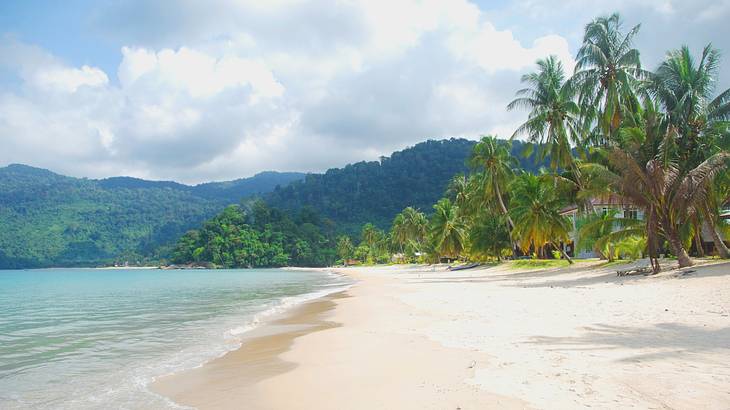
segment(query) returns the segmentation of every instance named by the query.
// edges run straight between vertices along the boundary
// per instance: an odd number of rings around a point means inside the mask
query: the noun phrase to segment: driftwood
[[[641,266],[639,267],[635,267],[628,269],[622,270],[618,270],[617,272],[617,276],[628,276],[642,274],[646,274],[652,271],[652,268],[649,266]]]

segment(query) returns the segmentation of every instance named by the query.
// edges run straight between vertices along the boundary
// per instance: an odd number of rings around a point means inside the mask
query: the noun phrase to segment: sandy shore
[[[536,271],[515,270],[506,265],[472,270],[449,272],[428,267],[393,267],[341,269],[359,281],[352,289],[300,306],[288,315],[248,336],[242,348],[197,369],[166,377],[155,383],[151,388],[181,404],[204,409],[391,409],[627,408],[730,409],[730,263],[714,264],[693,268],[694,272],[669,271],[656,276],[617,278],[615,272],[620,266],[602,268],[588,262],[568,268]]]

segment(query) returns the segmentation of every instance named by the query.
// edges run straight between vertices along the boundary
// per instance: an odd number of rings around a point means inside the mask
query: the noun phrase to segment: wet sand
[[[307,334],[339,326],[339,324],[325,319],[326,313],[334,308],[336,300],[347,297],[346,292],[339,292],[301,305],[285,313],[284,317],[267,324],[249,333],[242,341],[241,347],[198,368],[161,378],[150,386],[152,390],[171,399],[178,404],[199,408],[240,409],[245,402],[245,408],[257,408],[251,404],[257,402],[255,384],[278,374],[284,373],[296,367],[295,363],[282,360],[279,355],[291,348],[295,339]]]

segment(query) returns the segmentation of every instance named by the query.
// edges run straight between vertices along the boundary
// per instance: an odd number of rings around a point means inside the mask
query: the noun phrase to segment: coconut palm
[[[407,207],[402,212],[404,225],[406,230],[409,243],[414,243],[420,246],[423,242],[427,233],[428,221],[425,215],[417,209],[412,207]]]
[[[337,243],[337,252],[339,257],[344,261],[353,257],[354,247],[351,240],[349,236],[343,235],[338,238]]]
[[[730,199],[730,175],[724,173],[716,179],[710,187],[708,194],[706,205],[702,209],[702,218],[706,221],[709,228],[709,232],[712,237],[713,242],[719,256],[724,259],[730,258],[730,251],[724,243],[719,231],[719,227],[725,223],[720,218],[719,211],[723,204]]]
[[[468,248],[470,257],[476,257],[480,258],[489,257],[494,257],[501,260],[503,250],[510,249],[511,245],[509,231],[507,230],[504,216],[493,212],[482,212],[474,217],[467,230],[468,238]]]
[[[577,127],[580,110],[574,99],[574,90],[571,83],[565,81],[565,75],[562,64],[556,57],[551,55],[546,59],[537,60],[538,71],[523,75],[521,81],[529,86],[517,91],[517,98],[507,105],[508,110],[523,108],[530,111],[527,121],[518,127],[511,137],[527,136],[530,142],[539,144],[539,155],[540,161],[550,154],[550,165],[553,170],[560,168],[569,169],[575,169],[571,144],[575,145],[580,142]]]
[[[583,128],[587,128],[594,120],[599,130],[588,133],[593,138],[597,138],[604,144],[615,136],[621,124],[622,111],[627,108],[633,109],[637,105],[636,92],[638,83],[646,74],[641,68],[639,51],[633,47],[633,38],[638,32],[641,25],[636,25],[624,35],[621,30],[622,22],[618,13],[610,16],[597,18],[586,26],[583,43],[578,52],[574,76],[571,80],[579,91],[579,100],[584,120]]]
[[[568,240],[570,231],[572,227],[568,219],[558,213],[563,205],[553,189],[554,185],[543,178],[529,173],[525,173],[518,176],[511,185],[512,193],[512,198],[510,213],[515,224],[512,233],[512,237],[517,239],[520,248],[524,251],[537,250],[548,244],[559,250],[565,259],[572,264],[572,260],[563,250],[559,242]]]
[[[483,204],[489,203],[493,198],[499,206],[499,210],[506,218],[510,231],[514,225],[509,215],[504,196],[505,189],[513,175],[512,169],[515,165],[515,159],[511,155],[507,147],[499,142],[495,137],[489,136],[484,136],[474,147],[468,162],[471,168],[480,171],[478,181]]]
[[[397,248],[400,253],[403,253],[404,248],[408,241],[408,232],[407,227],[405,223],[405,219],[402,213],[398,213],[395,217],[392,224],[391,229],[390,237],[393,245]]]
[[[462,173],[459,173],[452,178],[447,188],[447,194],[452,198],[454,203],[459,209],[463,216],[466,216],[471,213],[470,205],[472,201],[473,192],[470,185],[470,181],[468,177]]]
[[[668,52],[665,60],[651,77],[650,89],[666,111],[669,122],[676,130],[678,137],[676,142],[679,155],[680,173],[695,167],[719,149],[718,139],[726,136],[730,125],[730,88],[713,98],[719,66],[719,52],[709,44],[703,50],[699,60],[695,60],[688,47],[684,46],[679,49]],[[724,258],[730,258],[730,252],[722,241],[717,231],[715,211],[719,206],[711,191],[707,198],[709,202],[702,207],[702,216],[709,226],[718,254]]]
[[[578,230],[578,247],[584,249],[591,249],[605,259],[612,261],[616,253],[616,247],[618,243],[627,238],[644,237],[645,233],[644,229],[643,222],[637,219],[633,219],[623,218],[618,215],[619,211],[615,209],[610,209],[602,213],[587,214],[579,223],[580,227]]]
[[[448,198],[443,198],[436,203],[433,208],[434,212],[431,219],[429,231],[433,246],[440,256],[452,259],[458,258],[464,249],[465,229],[464,223],[459,216],[458,209]]]
[[[695,138],[712,131],[714,123],[730,120],[730,89],[723,91],[713,99],[719,66],[719,51],[708,44],[703,50],[700,60],[696,62],[687,46],[668,52],[666,58],[651,77],[650,89],[665,109],[672,124],[678,128],[681,137],[689,139]]]
[[[616,173],[613,179],[613,184],[624,197],[630,200],[632,204],[644,210],[650,257],[656,258],[657,235],[660,230],[667,240],[673,253],[678,259],[680,268],[693,265],[680,238],[680,227],[688,224],[693,216],[705,205],[708,194],[710,183],[717,174],[726,168],[730,153],[723,152],[715,154],[696,167],[682,174],[675,159],[667,162],[661,157],[654,158],[643,164],[625,150],[615,149],[610,156],[611,164]],[[653,259],[654,270],[658,273],[659,267]]]
[[[377,228],[371,223],[368,223],[363,226],[361,233],[361,237],[362,241],[366,243],[371,249],[379,239],[379,233]]]

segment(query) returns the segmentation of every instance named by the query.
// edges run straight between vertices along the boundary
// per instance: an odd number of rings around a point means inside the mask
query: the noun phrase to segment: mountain
[[[55,266],[77,266],[96,265],[118,261],[136,261],[157,256],[162,253],[184,233],[219,212],[227,205],[240,202],[244,197],[263,194],[277,187],[303,178],[305,174],[268,172],[233,181],[208,183],[192,186],[166,181],[150,181],[128,177],[116,177],[98,180],[63,176],[47,170],[18,164],[0,168],[0,268],[21,268]]]
[[[396,214],[408,206],[414,206],[430,214],[432,205],[443,196],[449,182],[455,174],[468,172],[466,162],[476,142],[471,140],[453,138],[446,140],[430,140],[394,153],[389,157],[382,157],[380,161],[362,162],[328,170],[323,174],[309,174],[304,179],[276,189],[264,197],[267,203],[274,208],[293,211],[309,206],[337,224],[339,230],[351,234],[357,234],[364,223],[371,222],[382,228],[387,228]],[[534,171],[542,164],[537,164],[533,153],[528,158],[522,155],[525,144],[520,141],[513,141],[510,152],[519,159],[522,169]]]

